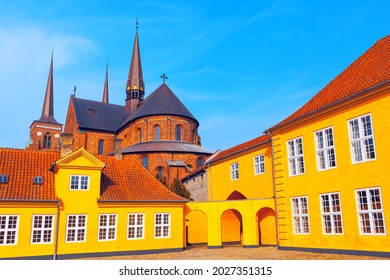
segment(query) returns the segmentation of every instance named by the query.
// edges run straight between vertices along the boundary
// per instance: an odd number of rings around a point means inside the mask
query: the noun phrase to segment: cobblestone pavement
[[[279,250],[275,247],[264,247],[245,249],[239,246],[229,246],[218,249],[207,249],[207,247],[199,246],[195,247],[190,247],[181,252],[152,254],[136,255],[120,256],[96,258],[88,258],[90,259],[119,260],[390,260],[390,258],[382,258],[378,257],[354,255],[336,254],[315,253]]]

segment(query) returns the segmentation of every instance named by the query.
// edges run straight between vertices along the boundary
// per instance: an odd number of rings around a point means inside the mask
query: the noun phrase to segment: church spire
[[[108,86],[108,64],[107,62],[106,69],[106,74],[104,88],[102,102],[105,103],[109,103]]]
[[[46,90],[43,107],[41,116],[42,117],[38,120],[42,122],[54,123],[58,123],[54,118],[53,96],[53,51],[52,53],[50,67],[49,73]]]
[[[140,53],[138,37],[138,17],[136,23],[136,32],[133,49],[128,78],[126,86],[126,106],[130,111],[134,111],[137,107],[140,102],[144,100],[144,84],[142,70]]]

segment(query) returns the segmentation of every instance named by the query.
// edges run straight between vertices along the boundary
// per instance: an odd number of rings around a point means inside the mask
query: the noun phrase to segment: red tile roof
[[[4,174],[8,175],[8,183],[0,183],[0,200],[28,200],[32,201],[36,200],[40,201],[49,200],[57,200],[55,192],[54,174],[49,171],[50,165],[60,157],[60,153],[56,152],[32,151],[17,149],[12,149],[0,148],[0,174]],[[33,180],[34,176],[43,176],[43,184],[33,184]]]
[[[148,171],[138,162],[131,158],[123,158],[122,160],[118,160],[110,156],[97,156],[97,158],[107,164],[106,168],[103,169],[101,195],[100,200],[105,201],[171,201],[184,202],[187,200],[170,191],[163,185]]]
[[[390,80],[390,34],[375,43],[373,46],[357,59],[310,100],[298,110],[278,124],[269,129],[273,129],[295,120],[313,113],[324,108],[353,96],[361,93],[368,89],[372,88],[385,82]]]
[[[4,174],[8,175],[8,183],[0,183],[0,200],[19,200],[40,201],[57,200],[59,199],[56,195],[54,173],[48,170],[54,162],[60,159],[60,153],[56,152],[34,151],[15,149],[0,148],[0,175]],[[126,158],[119,160],[109,156],[98,156],[97,158],[105,163],[106,165],[102,172],[101,196],[99,200],[106,201],[118,200],[123,201],[170,201],[185,202],[185,199],[173,193],[163,186],[152,174],[142,167],[142,165],[135,160],[130,158]],[[33,184],[33,180],[34,176],[43,176],[43,184]]]
[[[228,149],[222,151],[214,158],[209,162],[214,162],[218,160],[222,159],[235,154],[266,143],[270,143],[271,139],[269,135],[264,134],[264,135],[258,137],[238,145]]]

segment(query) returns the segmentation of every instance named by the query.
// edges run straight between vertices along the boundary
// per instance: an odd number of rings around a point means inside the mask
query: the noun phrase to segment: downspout
[[[56,222],[56,226],[54,242],[54,251],[53,260],[56,260],[57,258],[57,253],[58,239],[59,223],[60,205],[60,200],[58,200],[57,205]]]
[[[273,183],[274,195],[275,207],[276,221],[277,239],[277,246],[279,249],[280,245],[280,240],[279,227],[278,208],[276,190],[276,181],[275,170],[274,151],[273,138],[269,130],[268,129],[267,133],[271,138],[271,145],[272,163],[272,171]]]

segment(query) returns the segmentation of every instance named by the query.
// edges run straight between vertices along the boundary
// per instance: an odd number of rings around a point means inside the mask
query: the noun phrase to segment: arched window
[[[163,177],[163,167],[159,166],[156,168],[157,173],[156,175],[157,179],[161,180]]]
[[[197,167],[199,167],[203,165],[204,165],[204,161],[202,157],[199,157],[197,160]]]
[[[142,132],[141,128],[136,129],[138,130],[138,136],[139,142],[142,142]]]
[[[143,156],[145,157],[142,157],[142,163],[143,167],[147,169],[148,171],[149,167],[149,160],[147,156]]]
[[[104,140],[102,139],[100,139],[98,143],[98,153],[99,155],[104,154]]]
[[[176,140],[180,140],[178,141],[182,140],[182,129],[180,125],[177,125],[176,128]]]
[[[43,141],[43,149],[50,149],[51,144],[51,140],[50,133],[46,132],[48,133],[45,133]]]
[[[157,124],[154,128],[154,140],[160,140],[160,126],[158,125]]]

